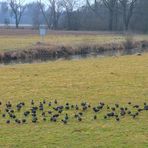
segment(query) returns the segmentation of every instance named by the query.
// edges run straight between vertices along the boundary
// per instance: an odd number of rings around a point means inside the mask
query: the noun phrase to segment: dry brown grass
[[[87,55],[103,55],[107,53],[108,52],[112,55],[120,54],[121,55],[128,54],[132,54],[138,51],[142,52],[147,50],[148,46],[148,42],[146,41],[131,41],[127,40],[126,42],[117,43],[113,43],[97,44],[81,44],[76,46],[72,46],[66,45],[67,46],[61,45],[57,45],[57,46],[39,42],[32,47],[24,49],[25,50],[19,50],[5,51],[0,53],[0,61],[1,63],[20,62],[29,62],[40,61],[53,60],[61,58],[69,58],[74,55],[86,56]],[[135,52],[134,50],[135,48]]]

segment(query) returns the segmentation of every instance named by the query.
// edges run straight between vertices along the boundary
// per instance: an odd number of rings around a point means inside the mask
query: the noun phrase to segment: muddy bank
[[[86,45],[81,45],[77,47],[63,46],[51,47],[45,44],[41,43],[37,43],[34,47],[27,49],[22,50],[22,49],[13,51],[9,51],[1,52],[0,55],[0,63],[2,64],[21,63],[26,63],[39,62],[51,60],[56,60],[62,58],[68,59],[81,58],[91,56],[105,56],[124,55],[139,53],[146,52],[148,51],[148,41],[141,41],[133,42],[125,41],[127,42],[118,43],[114,43],[99,45],[90,45],[92,44]]]

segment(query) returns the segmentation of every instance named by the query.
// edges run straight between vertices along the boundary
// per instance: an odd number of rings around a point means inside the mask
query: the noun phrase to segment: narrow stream
[[[148,52],[148,48],[138,49],[140,48],[134,48],[136,49],[120,50],[110,50],[106,51],[92,52],[84,54],[67,55],[58,56],[54,56],[54,57],[44,55],[43,57],[43,55],[39,56],[38,57],[37,59],[33,58],[33,56],[28,57],[30,58],[16,59],[10,59],[8,58],[7,60],[3,61],[0,62],[1,65],[17,64],[32,63],[38,63],[52,61],[63,59],[70,60],[77,60],[85,58],[94,57],[98,58],[102,57],[113,56],[118,56],[131,55],[136,54],[140,56],[142,53],[147,52]]]

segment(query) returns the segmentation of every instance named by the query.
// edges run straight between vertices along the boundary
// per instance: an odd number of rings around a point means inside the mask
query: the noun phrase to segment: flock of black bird
[[[107,120],[112,118],[116,120],[118,122],[123,118],[127,116],[129,116],[134,119],[144,112],[148,111],[148,105],[145,101],[141,106],[137,104],[136,105],[130,102],[128,102],[124,107],[120,104],[109,105],[104,103],[105,102],[100,102],[93,106],[87,102],[82,102],[79,104],[72,104],[68,102],[63,105],[59,105],[61,104],[56,100],[48,102],[45,100],[41,101],[43,102],[38,102],[38,103],[33,100],[30,101],[28,109],[27,107],[28,103],[26,106],[25,102],[20,102],[15,105],[14,105],[9,101],[3,104],[0,100],[0,115],[2,119],[2,121],[0,118],[0,122],[3,121],[7,124],[15,123],[18,124],[27,124],[32,122],[32,123],[36,124],[42,121],[43,122],[51,122],[55,123],[56,122],[60,122],[64,124],[68,124],[71,120],[75,120],[78,122],[82,122],[84,118],[88,112],[92,114],[89,115],[90,120],[95,120],[100,119]]]

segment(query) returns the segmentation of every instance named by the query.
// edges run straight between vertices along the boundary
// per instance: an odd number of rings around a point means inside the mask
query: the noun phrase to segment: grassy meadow
[[[53,62],[30,64],[26,64],[10,65],[6,66],[2,65],[0,67],[0,100],[4,103],[10,100],[14,105],[20,101],[24,101],[28,107],[32,98],[36,101],[41,101],[45,98],[47,100],[53,100],[56,98],[60,103],[64,103],[68,102],[73,103],[80,103],[85,100],[93,105],[103,100],[106,104],[113,105],[118,102],[124,106],[130,101],[134,104],[138,104],[143,105],[143,102],[148,102],[148,54],[144,54],[141,56],[134,55],[130,56],[115,57],[95,58],[91,58],[79,60],[60,60]],[[59,120],[57,123],[45,122],[40,122],[36,124],[30,122],[30,123],[23,125],[17,125],[13,123],[7,125],[0,116],[0,147],[3,148],[67,148],[97,148],[101,147],[108,148],[148,148],[148,112],[144,112],[135,119],[128,117],[122,118],[119,123],[112,119],[106,120],[103,118],[104,112],[98,114],[98,119],[94,121],[92,118],[92,111],[88,110],[82,122],[78,122],[73,119],[66,125],[61,124]],[[30,43],[38,39],[37,36],[31,40],[28,39],[32,37],[23,38],[26,42],[22,41],[23,45]],[[66,37],[62,37],[62,40],[73,40]],[[92,40],[98,39],[102,37],[92,37]],[[11,47],[8,43],[5,48]],[[4,41],[1,37],[0,44]],[[78,36],[77,38],[78,42],[80,39]],[[83,39],[87,39],[86,35]],[[4,108],[0,107],[0,111]],[[3,44],[2,48],[4,49]]]
[[[125,39],[127,35],[114,33],[97,32],[77,32],[59,31],[55,32],[49,31],[44,39],[44,42],[47,43],[48,46],[52,46],[52,47],[56,46],[60,45],[59,46],[63,45],[64,46],[70,46],[74,47],[86,45],[86,44],[91,45],[95,44],[95,45],[99,44],[97,45],[108,43],[119,43],[123,41],[125,41]],[[39,42],[42,41],[37,31],[28,30],[24,31],[26,30],[0,30],[0,51],[7,51],[19,49],[25,49],[33,47]],[[141,40],[148,40],[148,35],[143,35],[133,34],[135,35],[131,35],[134,41]]]
[[[89,35],[83,36],[85,35],[57,35],[47,35],[45,38],[44,42],[49,44],[50,45],[55,46],[59,45],[70,46],[84,45],[86,43],[97,44],[97,43],[101,44],[103,43],[114,42],[123,41],[124,38],[121,36],[116,36],[112,37],[111,35],[109,36],[99,35],[93,36]],[[0,46],[1,44],[0,50],[3,51],[19,49],[29,48],[30,47],[34,47],[34,46],[37,42],[41,41],[41,38],[37,35],[33,35],[35,36],[29,35],[31,36],[26,36],[19,37],[21,36],[17,36],[9,37],[11,36],[6,37],[2,36],[1,38],[0,36]]]

